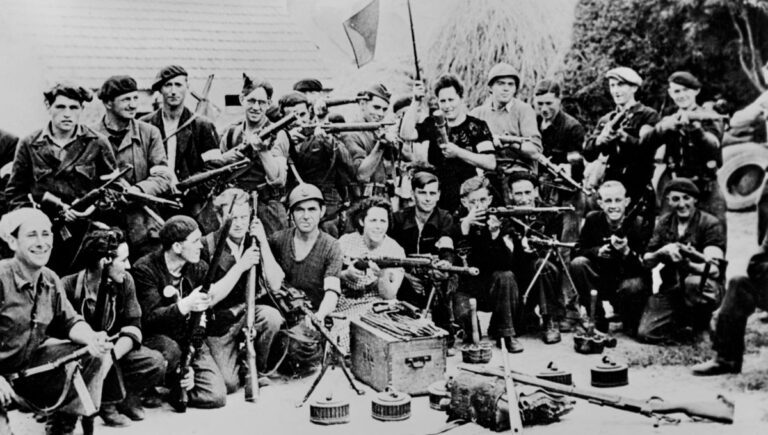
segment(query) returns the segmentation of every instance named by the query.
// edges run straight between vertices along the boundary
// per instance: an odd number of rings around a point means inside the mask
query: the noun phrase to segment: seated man
[[[205,312],[224,298],[232,289],[242,274],[253,266],[259,258],[255,248],[248,249],[223,278],[211,284],[208,294],[200,291],[209,265],[201,260],[202,235],[195,220],[186,216],[174,216],[165,223],[160,232],[162,248],[143,257],[137,261],[134,271],[138,298],[142,311],[142,322],[146,336],[144,342],[147,347],[160,351],[168,362],[166,381],[173,391],[169,402],[177,409],[182,409],[178,400],[180,387],[188,390],[188,406],[202,408],[213,408],[224,407],[226,400],[226,388],[224,379],[205,341],[196,349],[187,373],[179,373],[182,353],[181,345],[191,341],[188,335],[188,315],[192,312]]]
[[[460,241],[460,246],[468,247],[467,266],[479,268],[480,274],[476,276],[463,277],[455,297],[455,311],[457,319],[467,332],[471,321],[469,314],[469,298],[475,298],[479,310],[492,311],[488,335],[496,339],[498,344],[503,339],[509,353],[518,353],[523,351],[522,345],[515,337],[515,332],[512,320],[512,313],[517,311],[518,287],[512,270],[513,264],[513,240],[507,235],[501,235],[501,222],[494,215],[488,215],[487,210],[492,201],[488,180],[481,176],[475,176],[465,181],[460,188],[461,203],[468,213],[460,219],[460,231],[456,239]]]
[[[743,357],[745,346],[744,340],[747,320],[757,307],[768,312],[768,244],[768,238],[764,238],[760,247],[750,260],[747,269],[747,276],[742,275],[731,278],[720,306],[715,313],[712,320],[713,330],[710,336],[717,355],[714,359],[694,366],[692,370],[693,374],[699,376],[706,376],[741,372]]]
[[[80,256],[86,259],[85,269],[63,278],[62,282],[68,298],[77,312],[96,330],[103,330],[111,336],[118,335],[113,352],[124,382],[126,395],[123,401],[120,394],[109,394],[112,390],[105,388],[99,415],[107,426],[125,426],[132,420],[137,421],[144,419],[144,413],[139,396],[147,389],[159,384],[165,375],[166,363],[161,353],[142,346],[141,310],[137,300],[134,280],[128,271],[130,267],[128,245],[120,229],[91,231],[84,239]],[[100,292],[107,292],[103,307],[98,306]]]
[[[391,206],[388,200],[382,197],[373,197],[362,201],[353,217],[353,224],[357,232],[345,234],[338,241],[346,263],[340,275],[342,287],[342,294],[337,309],[346,316],[345,322],[337,322],[336,331],[340,334],[342,349],[349,349],[349,322],[368,311],[374,301],[395,299],[404,277],[404,270],[400,268],[380,268],[374,261],[361,261],[362,257],[376,257],[405,258],[405,252],[399,244],[386,234],[391,220]]]
[[[87,401],[99,408],[103,381],[111,365],[110,350],[112,346],[105,331],[95,332],[76,312],[68,300],[61,282],[57,275],[45,266],[49,259],[53,242],[52,223],[42,211],[30,208],[20,208],[3,216],[0,222],[0,235],[14,253],[14,258],[0,260],[0,299],[4,302],[0,307],[0,340],[3,344],[0,354],[0,434],[12,433],[7,416],[7,409],[13,400],[20,400],[25,407],[39,409],[61,401],[46,423],[46,435],[72,434],[79,415],[89,415],[95,411],[86,406]],[[89,394],[82,398],[71,389],[63,390],[69,384],[67,376],[72,376],[71,368],[50,370],[33,376],[12,379],[15,373],[57,360],[78,350],[84,344],[89,352],[73,366],[79,366]],[[41,345],[49,336],[72,340],[55,344]]]
[[[529,228],[537,235],[556,239],[561,234],[562,216],[540,215],[525,215],[510,221],[510,227],[515,229],[510,235],[515,243],[513,267],[516,278],[522,287],[531,289],[525,305],[521,307],[521,312],[515,313],[518,329],[539,329],[539,324],[533,309],[538,306],[542,323],[541,338],[547,345],[562,341],[557,323],[565,317],[564,298],[562,291],[562,275],[556,257],[544,258],[545,254],[538,246],[528,245],[524,236]],[[538,181],[534,174],[524,171],[515,171],[510,176],[509,182],[512,205],[519,207],[537,207],[538,191]],[[541,268],[541,272],[536,278],[536,271]]]
[[[591,212],[587,215],[569,267],[582,304],[590,309],[590,290],[598,290],[598,298],[595,313],[589,313],[594,317],[597,329],[603,332],[608,332],[608,326],[602,304],[603,301],[609,301],[622,321],[625,334],[634,336],[647,300],[651,293],[651,272],[644,267],[641,260],[650,236],[650,229],[642,221],[636,208],[630,217],[626,211],[630,201],[623,185],[618,181],[606,181],[598,189],[599,197],[597,201],[602,210]]]
[[[230,205],[234,200],[234,205],[231,213],[232,223],[222,255],[217,264],[214,280],[223,278],[247,252],[253,251],[257,258],[256,263],[261,262],[264,282],[258,277],[256,283],[256,297],[266,292],[261,290],[262,285],[266,285],[272,290],[279,289],[283,275],[270,250],[258,248],[269,244],[262,224],[252,213],[248,195],[240,189],[230,188],[218,195],[213,202],[214,209],[222,224]],[[244,273],[230,291],[223,295],[213,308],[207,324],[207,343],[224,379],[228,394],[236,391],[241,385],[238,365],[239,345],[244,339],[242,333],[246,325],[246,299],[249,283],[249,273]],[[266,372],[268,358],[272,344],[284,321],[279,310],[259,300],[255,307],[254,325],[256,336],[254,342],[257,358],[257,368],[259,373]],[[204,248],[202,257],[206,262],[210,261],[217,241],[221,234],[221,230],[207,234],[203,239]],[[262,378],[262,384],[267,382]]]
[[[650,298],[640,321],[637,337],[646,342],[659,342],[684,338],[675,336],[688,330],[697,333],[706,329],[712,313],[719,305],[723,295],[724,271],[717,267],[707,267],[707,263],[699,262],[687,252],[692,248],[709,260],[724,259],[726,238],[721,222],[715,217],[697,208],[698,189],[690,179],[678,178],[669,182],[664,195],[672,211],[660,217],[643,259],[647,267],[653,267],[660,263],[665,265],[661,271],[662,282],[658,293]]]

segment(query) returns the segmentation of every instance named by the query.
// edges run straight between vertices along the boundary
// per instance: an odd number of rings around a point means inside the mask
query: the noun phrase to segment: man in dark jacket
[[[221,153],[219,149],[219,137],[213,122],[203,114],[193,112],[184,105],[189,90],[188,73],[183,67],[176,65],[169,65],[160,70],[152,87],[153,92],[159,92],[162,97],[162,107],[140,119],[159,128],[168,159],[168,166],[175,177],[174,182],[180,181],[198,173],[221,165]],[[196,188],[185,194],[183,202],[185,207],[184,212],[196,219],[205,233],[215,230],[218,224],[210,202],[208,193],[205,188]]]

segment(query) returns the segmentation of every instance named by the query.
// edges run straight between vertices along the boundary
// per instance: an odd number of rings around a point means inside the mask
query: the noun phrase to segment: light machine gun
[[[413,256],[404,258],[382,257],[366,257],[350,258],[356,268],[363,270],[367,269],[367,262],[369,261],[374,263],[381,268],[416,268],[429,269],[449,273],[454,273],[475,276],[479,275],[479,269],[475,267],[469,267],[449,265],[438,265],[439,258],[434,255],[424,254],[426,255]]]

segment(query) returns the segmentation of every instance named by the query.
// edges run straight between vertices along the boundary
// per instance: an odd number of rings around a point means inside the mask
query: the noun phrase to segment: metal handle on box
[[[422,355],[424,356],[411,357],[405,358],[405,363],[412,368],[416,369],[421,368],[425,366],[427,362],[431,361],[431,355]]]

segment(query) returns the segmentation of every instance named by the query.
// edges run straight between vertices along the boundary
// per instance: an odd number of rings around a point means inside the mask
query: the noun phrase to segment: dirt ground
[[[671,401],[694,401],[715,399],[721,393],[736,404],[735,423],[731,425],[694,421],[682,415],[680,424],[663,423],[655,428],[653,419],[580,401],[560,422],[526,429],[526,433],[543,434],[686,434],[690,433],[720,435],[768,433],[768,326],[752,316],[748,335],[748,349],[742,374],[698,379],[690,374],[687,364],[706,358],[710,351],[707,343],[679,348],[664,348],[639,344],[620,335],[618,346],[610,351],[617,359],[631,362],[628,386],[599,391],[639,399],[659,396]],[[295,404],[303,397],[314,377],[289,381],[281,381],[262,389],[261,399],[255,404],[245,402],[241,392],[231,395],[225,408],[216,410],[190,410],[185,414],[173,413],[169,406],[147,411],[147,419],[124,428],[105,428],[97,418],[97,433],[126,435],[153,434],[174,435],[223,434],[230,435],[264,433],[285,434],[427,434],[438,430],[445,422],[445,414],[429,408],[426,396],[412,399],[412,418],[401,422],[382,423],[371,418],[370,403],[376,393],[365,386],[366,395],[358,397],[351,391],[339,370],[331,370],[325,377],[310,402],[331,393],[336,398],[348,399],[351,404],[351,422],[345,425],[319,426],[309,423],[309,407],[296,408]],[[533,374],[544,369],[549,361],[556,361],[560,368],[572,372],[576,386],[589,386],[589,369],[599,362],[600,356],[576,354],[573,350],[572,334],[564,334],[562,343],[546,346],[537,337],[523,337],[525,352],[509,356],[514,369]],[[729,214],[729,277],[744,272],[747,260],[756,247],[754,238],[756,213]],[[30,415],[13,412],[10,418],[17,435],[35,435],[44,433],[42,426],[33,422]],[[484,434],[491,432],[472,423],[448,432],[454,435]],[[460,355],[448,360],[448,374],[455,373]],[[497,366],[501,364],[500,354],[496,352],[491,364]],[[481,316],[484,323],[488,321],[488,316]]]

